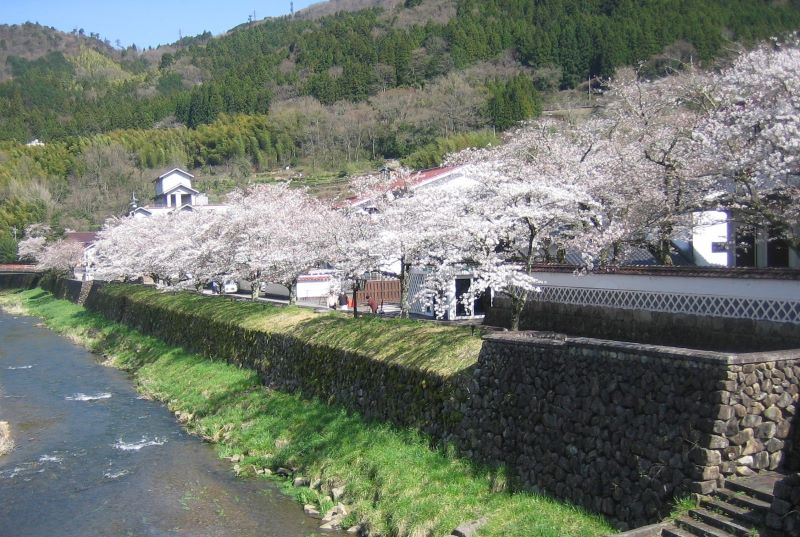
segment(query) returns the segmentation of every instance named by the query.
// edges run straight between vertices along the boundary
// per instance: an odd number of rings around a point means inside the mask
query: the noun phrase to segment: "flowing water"
[[[140,399],[126,373],[99,365],[91,354],[43,327],[33,318],[13,316],[0,312],[0,421],[8,421],[17,447],[0,459],[0,537],[32,537],[149,536],[302,537],[319,534],[319,521],[305,516],[300,506],[280,493],[266,480],[234,478],[230,464],[217,458],[211,446],[184,432],[169,411],[156,402]]]

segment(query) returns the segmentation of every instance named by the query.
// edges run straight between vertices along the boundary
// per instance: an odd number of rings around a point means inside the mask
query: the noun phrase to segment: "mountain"
[[[217,39],[187,38],[173,47],[145,52],[134,50],[115,51],[98,40],[57,32],[34,24],[0,28],[0,33],[16,37],[7,41],[5,76],[14,78],[0,85],[0,139],[23,142],[33,138],[52,140],[125,128],[151,128],[171,116],[192,128],[213,121],[222,113],[266,113],[273,103],[310,95],[327,106],[339,101],[362,102],[392,88],[425,88],[444,75],[462,72],[486,61],[493,65],[506,55],[513,67],[498,73],[496,69],[477,82],[482,86],[528,70],[539,73],[541,89],[571,89],[589,78],[610,76],[616,67],[646,60],[679,42],[683,57],[707,62],[719,54],[730,40],[748,42],[799,27],[798,3],[757,0],[668,0],[641,2],[628,0],[363,0],[335,0],[300,10],[295,18],[283,17],[245,24]]]
[[[77,56],[82,49],[88,48],[110,57],[115,56],[116,51],[107,43],[100,40],[96,34],[85,35],[83,30],[76,30],[72,33],[65,33],[52,28],[28,22],[20,25],[0,25],[0,82],[4,82],[12,78],[14,59],[31,61],[36,60],[54,52],[67,56]]]
[[[435,165],[445,150],[495,141],[494,133],[539,114],[543,107],[593,103],[591,89],[624,65],[641,65],[641,76],[658,77],[688,61],[711,66],[734,47],[800,28],[800,0],[334,0],[299,11],[294,16],[249,21],[216,38],[207,33],[152,50],[115,49],[94,35],[67,34],[34,24],[0,27],[0,53],[5,58],[0,85],[0,232],[41,218],[72,227],[96,227],[106,215],[122,211],[132,189],[138,191],[164,167],[178,165],[193,169],[203,188],[221,193],[243,182],[284,177],[287,165],[308,184],[329,183],[388,158],[400,158],[412,166]],[[45,146],[25,146],[32,139],[43,140]]]

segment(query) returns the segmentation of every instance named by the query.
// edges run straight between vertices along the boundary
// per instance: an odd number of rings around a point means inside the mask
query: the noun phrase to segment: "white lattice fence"
[[[424,273],[420,271],[412,270],[409,275],[409,283],[410,311],[417,314],[426,315],[430,314],[421,301],[415,298],[422,290],[424,283]]]
[[[579,305],[691,314],[719,317],[754,319],[800,324],[800,300],[786,300],[732,297],[633,290],[605,289],[574,287],[541,286],[542,291],[532,298],[542,301]]]

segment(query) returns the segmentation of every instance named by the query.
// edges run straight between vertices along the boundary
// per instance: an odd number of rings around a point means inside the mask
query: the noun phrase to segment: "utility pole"
[[[294,12],[293,1],[291,1],[290,4],[290,10],[291,18],[294,18]]]

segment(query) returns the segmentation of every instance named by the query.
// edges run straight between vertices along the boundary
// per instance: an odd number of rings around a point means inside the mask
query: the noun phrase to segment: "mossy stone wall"
[[[85,306],[111,320],[122,323],[172,344],[178,345],[212,358],[219,358],[256,370],[266,386],[289,392],[299,391],[304,394],[342,405],[367,417],[417,428],[437,439],[449,440],[461,419],[458,409],[466,396],[460,377],[447,377],[428,371],[383,362],[362,354],[309,343],[291,335],[277,334],[245,328],[233,322],[224,322],[207,316],[168,309],[150,303],[138,301],[119,293],[106,293],[101,290],[89,293]]]
[[[25,272],[13,273],[0,273],[0,289],[31,289],[37,286],[42,277],[40,273]]]

